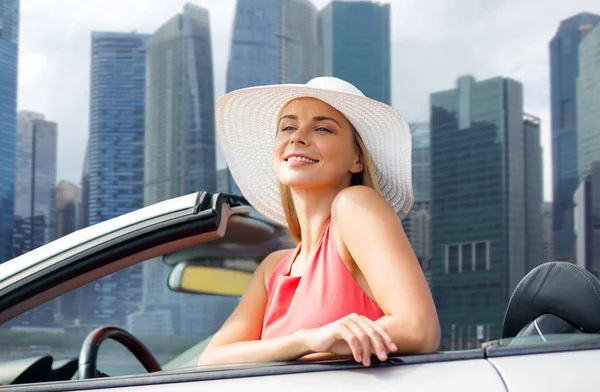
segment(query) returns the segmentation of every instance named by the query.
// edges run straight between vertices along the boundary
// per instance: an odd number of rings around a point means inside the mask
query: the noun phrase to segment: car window
[[[147,347],[161,365],[168,364],[167,369],[192,366],[212,336],[216,332],[238,304],[240,297],[209,294],[177,293],[169,289],[167,281],[173,267],[165,264],[162,256],[148,260],[115,273],[62,295],[19,316],[3,325],[0,330],[0,360],[7,361],[44,355],[51,355],[55,361],[77,358],[87,335],[96,328],[109,325],[122,328],[136,337]],[[98,370],[110,376],[133,374],[147,372],[136,359],[122,344],[110,339],[101,344],[98,356]],[[211,260],[198,260],[197,263],[215,263]]]

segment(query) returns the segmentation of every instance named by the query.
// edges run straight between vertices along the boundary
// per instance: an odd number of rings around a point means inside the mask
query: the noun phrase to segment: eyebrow
[[[334,122],[339,126],[340,126],[339,122],[334,118],[325,116],[315,116],[314,118],[313,116],[313,121],[322,121],[329,120]],[[289,119],[296,120],[299,118],[295,115],[293,115],[289,114],[289,115],[282,116],[280,119],[280,123],[283,119]]]

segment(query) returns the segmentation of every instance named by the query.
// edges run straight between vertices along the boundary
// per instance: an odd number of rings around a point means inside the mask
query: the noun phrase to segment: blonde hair
[[[372,188],[380,193],[380,188],[373,163],[362,139],[352,124],[350,123],[356,144],[359,149],[362,156],[363,164],[363,171],[355,173],[352,177],[350,186],[359,185],[363,185]],[[298,242],[301,240],[301,231],[294,202],[289,187],[279,183],[280,196],[290,235]]]

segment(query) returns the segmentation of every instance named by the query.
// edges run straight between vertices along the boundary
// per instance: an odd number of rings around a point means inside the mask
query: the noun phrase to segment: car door
[[[600,361],[600,335],[566,335],[555,337],[556,341],[551,341],[521,346],[499,346],[486,349],[486,355],[490,363],[494,366],[502,377],[509,391],[514,392],[537,390],[548,392],[573,390],[582,391],[600,391],[600,382],[597,375],[597,365]]]
[[[259,245],[258,249],[250,248],[258,259],[262,253],[280,248],[279,236],[285,232],[278,226],[255,213],[241,198],[203,192],[167,201],[100,224],[49,244],[0,266],[0,340],[6,339],[8,344],[0,344],[0,384],[9,384],[19,377],[18,369],[13,379],[9,373],[19,368],[29,374],[27,378],[33,383],[49,378],[35,373],[47,370],[50,362],[53,368],[65,367],[67,372],[77,364],[77,353],[70,352],[66,359],[49,357],[48,345],[21,338],[17,332],[39,339],[38,333],[56,332],[59,328],[34,326],[28,313],[51,304],[56,300],[97,283],[102,280],[138,267],[143,262],[163,263],[163,254],[175,263],[203,249],[198,245],[220,243],[233,253],[244,253],[244,247],[231,247],[242,238],[245,246]],[[88,333],[86,325],[73,320],[68,328],[49,339],[54,347],[64,347],[65,336],[74,333]],[[106,289],[110,301],[131,301],[127,296],[115,296],[113,281],[109,281],[100,289]],[[83,306],[87,311],[94,312],[94,303],[86,301]],[[166,339],[161,346],[178,346]],[[26,362],[10,360],[13,353]],[[209,247],[213,258],[219,247]],[[158,283],[166,290],[166,279]],[[94,386],[88,379],[87,388]],[[80,348],[84,335],[78,343]],[[9,385],[9,390],[13,390],[14,385]],[[35,312],[36,318],[42,312]],[[234,299],[227,304],[235,304]],[[106,301],[97,301],[102,305]],[[198,318],[198,313],[191,316]]]
[[[390,358],[386,363],[374,365],[368,368],[350,361],[294,362],[264,363],[229,365],[210,367],[183,369],[144,375],[98,379],[22,387],[25,391],[59,391],[80,390],[104,392],[152,392],[177,390],[182,392],[191,391],[216,391],[246,389],[250,386],[265,391],[306,391],[307,389],[317,391],[328,391],[339,388],[349,391],[380,390],[425,391],[503,391],[507,390],[501,377],[492,364],[485,359],[482,350],[470,350],[462,352],[453,352]],[[18,391],[22,388],[17,386],[10,390]]]

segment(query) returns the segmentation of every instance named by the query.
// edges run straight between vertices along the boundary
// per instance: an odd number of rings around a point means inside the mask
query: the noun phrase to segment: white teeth
[[[309,159],[304,157],[293,156],[289,158],[288,157],[288,161],[301,161],[309,163],[316,163],[317,161]]]

